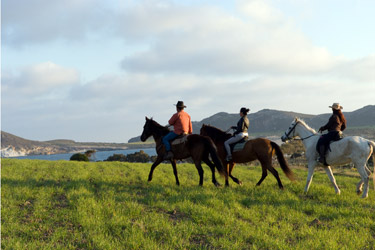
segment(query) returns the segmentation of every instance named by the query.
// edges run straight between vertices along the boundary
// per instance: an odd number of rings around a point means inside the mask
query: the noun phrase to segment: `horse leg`
[[[156,160],[152,165],[149,173],[148,182],[150,182],[152,180],[153,174],[154,169],[163,161],[163,156],[158,155]]]
[[[309,162],[308,167],[308,174],[305,188],[304,192],[307,193],[311,184],[315,168],[316,164],[315,161],[311,161],[313,162]]]
[[[198,171],[200,179],[199,177],[199,185],[202,186],[203,186],[203,174],[204,172],[200,162],[195,162],[195,165]]]
[[[242,181],[241,181],[237,178],[232,175],[232,171],[235,165],[234,161],[233,163],[232,161],[229,165],[229,175],[234,182],[240,185],[242,185]]]
[[[172,168],[173,166],[173,171],[175,176],[176,184],[177,185],[179,186],[180,184],[178,177],[177,169],[176,164],[176,160],[171,160]]]
[[[362,164],[360,165],[355,164],[356,167],[361,177],[361,181],[364,182],[363,189],[362,199],[363,198],[367,198],[368,196],[369,185],[368,187],[369,180],[369,176],[366,170],[367,170],[365,165]]]
[[[363,186],[364,182],[362,178],[361,178],[356,187],[356,191],[358,195],[362,194],[363,190]],[[371,175],[371,171],[369,170],[367,166],[365,166],[365,170],[369,176]]]
[[[327,166],[326,168],[325,166],[325,170],[335,190],[336,194],[338,194],[338,196],[341,192],[337,185],[336,181],[334,177],[330,166]]]
[[[276,179],[278,183],[279,188],[282,189],[284,188],[281,181],[278,173],[277,170],[272,167],[272,165],[269,165],[268,170],[273,174]]]
[[[259,186],[267,176],[267,170],[262,164],[262,174],[261,178],[256,185],[257,186]]]
[[[220,186],[220,184],[221,183],[217,182],[215,175],[215,167],[214,163],[209,160],[208,157],[204,159],[203,158],[203,162],[209,166],[212,172],[212,181],[215,186]]]
[[[229,182],[228,177],[230,174],[229,175],[230,171],[230,164],[228,163],[226,163],[227,172],[227,176],[225,178],[225,186],[228,187],[229,187]],[[227,162],[225,160],[221,162]]]
[[[362,177],[361,179],[357,185],[356,190],[357,194],[360,195],[361,194],[363,190],[363,186],[364,182],[363,183]]]

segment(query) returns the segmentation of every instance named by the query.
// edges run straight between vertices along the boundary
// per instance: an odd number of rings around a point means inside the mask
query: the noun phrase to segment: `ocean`
[[[121,154],[125,155],[130,154],[141,151],[142,150],[147,154],[150,156],[155,156],[156,152],[155,148],[145,148],[143,149],[129,149],[123,150],[101,151],[97,151],[90,159],[93,161],[103,161],[107,159],[109,157],[115,154]],[[15,157],[9,157],[7,158],[18,159],[28,159],[47,160],[54,161],[61,160],[65,160],[69,161],[71,156],[75,153],[69,153],[65,154],[61,154],[41,155],[19,156]]]

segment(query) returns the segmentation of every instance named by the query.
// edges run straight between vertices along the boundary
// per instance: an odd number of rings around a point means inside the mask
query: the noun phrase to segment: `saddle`
[[[235,143],[231,144],[230,145],[231,150],[232,154],[234,152],[241,151],[244,147],[248,140],[249,140],[248,137],[245,137],[243,138],[239,141]]]
[[[173,140],[171,141],[171,145],[178,145],[186,142],[187,140],[188,135],[187,134],[184,134],[180,135]]]
[[[336,137],[332,138],[330,138],[330,140],[323,144],[325,146],[326,150],[326,152],[329,150],[331,152],[330,144],[333,142],[339,141],[344,138],[344,136],[342,132],[338,133]],[[323,137],[321,136],[319,139],[317,144],[316,147],[317,152],[319,152],[319,146],[322,145],[322,141]]]

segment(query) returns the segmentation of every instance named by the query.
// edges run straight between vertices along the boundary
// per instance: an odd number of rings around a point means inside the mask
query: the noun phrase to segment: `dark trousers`
[[[340,134],[339,131],[331,131],[326,134],[322,135],[318,141],[316,148],[320,156],[320,158],[324,159],[324,163],[325,161],[325,157],[326,153],[329,148],[329,143],[332,141],[338,140],[340,138]]]

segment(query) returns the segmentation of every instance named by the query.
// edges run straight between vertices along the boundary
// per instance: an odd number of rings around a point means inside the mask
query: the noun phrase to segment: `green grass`
[[[1,180],[2,236],[1,245],[2,249],[375,249],[375,194],[372,183],[368,199],[362,199],[355,194],[355,185],[360,178],[350,175],[337,175],[336,180],[342,191],[341,196],[336,196],[325,173],[320,171],[316,172],[309,193],[303,194],[307,170],[293,169],[300,181],[291,183],[277,167],[285,187],[283,191],[278,189],[275,178],[270,174],[259,188],[254,186],[261,176],[261,168],[252,166],[236,166],[233,174],[244,182],[242,187],[231,182],[230,188],[217,188],[211,183],[209,167],[204,166],[205,173],[204,186],[199,188],[197,171],[193,164],[179,164],[178,168],[181,185],[176,187],[171,165],[163,164],[156,168],[153,181],[148,184],[147,177],[151,164],[137,164],[113,162],[90,163],[3,159]],[[221,183],[225,181],[218,176]]]

